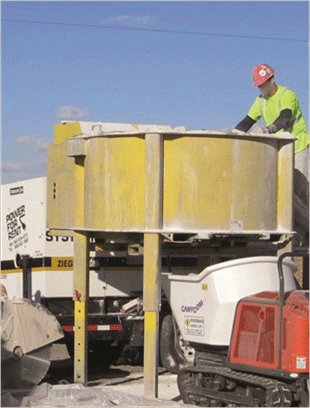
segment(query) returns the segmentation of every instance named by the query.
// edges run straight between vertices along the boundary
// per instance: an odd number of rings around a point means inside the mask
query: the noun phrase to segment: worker
[[[277,85],[275,79],[275,70],[270,66],[266,64],[259,64],[253,70],[252,77],[254,86],[259,88],[261,93],[255,100],[248,113],[242,121],[238,123],[232,131],[235,134],[243,134],[249,130],[262,116],[267,126],[256,126],[255,133],[262,133],[277,134],[285,131],[291,133],[296,137],[294,149],[295,155],[294,184],[294,229],[297,233],[294,238],[293,243],[294,247],[301,245],[309,245],[309,135],[307,132],[307,126],[300,109],[298,97],[294,91],[283,86]]]

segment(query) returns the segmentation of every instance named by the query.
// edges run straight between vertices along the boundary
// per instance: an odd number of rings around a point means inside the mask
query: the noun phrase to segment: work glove
[[[256,127],[255,125],[251,131],[251,134],[268,134],[270,133],[267,127],[263,126],[259,126],[257,125]]]
[[[271,125],[269,126],[254,126],[252,130],[251,131],[252,134],[259,133],[272,133],[276,132],[277,129],[276,129],[275,125]]]
[[[237,135],[245,135],[246,133],[246,132],[238,130],[239,129],[233,128],[230,133]]]
[[[273,124],[269,125],[267,128],[269,133],[275,133],[277,131],[277,127]]]

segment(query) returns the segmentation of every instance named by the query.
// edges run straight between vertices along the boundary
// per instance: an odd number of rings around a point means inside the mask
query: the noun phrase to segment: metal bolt
[[[23,351],[21,347],[22,346],[16,346],[13,351],[13,357],[16,361],[17,360],[21,359],[24,355]]]

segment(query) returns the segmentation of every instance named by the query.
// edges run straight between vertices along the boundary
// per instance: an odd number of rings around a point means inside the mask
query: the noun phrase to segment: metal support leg
[[[161,273],[161,238],[160,234],[144,234],[144,285],[143,289],[144,299],[144,326],[144,392],[145,396],[156,398],[158,397],[158,359],[159,337],[158,329],[159,327],[159,315],[160,293],[161,284],[160,281]]]
[[[81,383],[86,385],[88,380],[88,338],[87,323],[89,288],[89,238],[87,234],[74,231],[74,266],[73,289],[74,311],[75,328],[74,337],[74,382]],[[75,199],[74,218],[75,226],[80,227],[84,227],[84,157],[75,157]]]
[[[279,181],[277,191],[277,212],[278,216],[277,223],[277,227],[291,231],[293,227],[293,180],[294,158],[294,144],[283,141],[279,142],[278,159],[278,179]],[[277,251],[277,255],[280,256],[281,254],[292,250],[292,241],[289,241],[285,247]]]
[[[159,318],[161,287],[161,235],[156,230],[162,229],[163,221],[163,135],[159,134],[146,134],[145,139],[146,144],[145,153],[145,226],[148,231],[154,230],[154,233],[144,233],[144,266],[143,297],[145,317],[144,326],[144,392],[145,396],[156,398],[158,395],[158,368]]]
[[[74,382],[81,383],[86,385],[88,380],[88,355],[87,350],[88,340],[87,321],[88,301],[89,261],[89,252],[88,237],[89,236],[74,232],[74,280],[73,284],[74,294],[74,325],[75,329],[74,336]]]

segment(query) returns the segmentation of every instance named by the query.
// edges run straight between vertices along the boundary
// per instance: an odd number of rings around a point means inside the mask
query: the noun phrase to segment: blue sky
[[[309,120],[309,2],[252,1],[152,2],[90,2],[86,1],[76,2],[12,2],[2,1],[2,184],[46,175],[46,145],[53,142],[53,126],[63,120],[78,120],[111,122],[182,125],[190,130],[197,129],[221,130],[231,128],[244,117],[258,92],[251,84],[252,67],[264,61],[276,68],[276,82],[296,90],[305,119]],[[28,23],[32,21],[57,24]],[[6,20],[25,20],[17,22]]]

